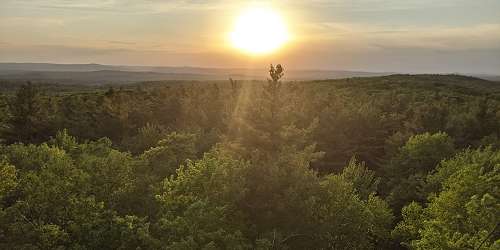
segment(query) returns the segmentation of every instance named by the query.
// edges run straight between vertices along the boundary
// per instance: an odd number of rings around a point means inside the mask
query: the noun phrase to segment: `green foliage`
[[[386,140],[399,133],[406,139],[413,134],[445,132],[461,147],[496,144],[500,130],[498,85],[478,79],[454,75],[397,75],[382,77],[345,79],[307,82],[282,82],[283,67],[274,67],[276,83],[271,75],[268,82],[248,82],[244,81],[199,83],[187,82],[150,82],[131,85],[112,86],[113,92],[106,86],[77,86],[45,84],[18,86],[16,96],[9,91],[0,96],[0,138],[9,143],[19,142],[38,143],[45,141],[57,131],[67,130],[81,140],[96,140],[103,137],[110,138],[116,147],[138,155],[155,144],[154,136],[175,131],[188,131],[199,136],[195,147],[201,152],[207,152],[214,145],[229,137],[231,142],[238,143],[237,137],[264,149],[272,147],[270,136],[276,136],[281,127],[290,125],[300,129],[306,129],[318,119],[310,136],[317,145],[318,151],[325,152],[325,156],[314,164],[314,168],[325,174],[340,170],[354,154],[374,169],[379,168],[391,155],[384,147]],[[254,129],[264,133],[253,133]],[[267,119],[273,115],[275,119]]]
[[[404,207],[401,212],[403,222],[398,223],[392,232],[392,236],[403,246],[407,248],[411,248],[411,240],[417,239],[419,236],[419,232],[423,226],[424,217],[423,210],[422,206],[415,202],[412,202]]]
[[[0,205],[1,205],[3,198],[9,194],[9,193],[15,189],[18,184],[17,176],[15,167],[6,163],[6,162],[2,161],[1,163],[0,161]]]
[[[51,133],[53,128],[50,125],[49,117],[51,112],[51,108],[43,98],[38,87],[29,82],[25,85],[22,85],[9,105],[10,116],[7,121],[7,127],[4,133],[4,138],[10,143],[18,141],[25,142],[40,142],[47,139],[47,135]]]
[[[307,160],[311,162],[318,160],[323,156],[323,152],[317,152],[315,143],[312,139],[313,133],[318,124],[318,120],[314,118],[298,127],[298,119],[289,115],[291,107],[290,103],[297,100],[298,96],[294,93],[283,93],[285,89],[294,87],[289,85],[283,85],[280,80],[283,75],[284,70],[280,64],[275,67],[271,64],[270,73],[271,79],[269,79],[266,85],[260,86],[249,86],[240,93],[240,99],[247,99],[242,101],[233,114],[232,119],[233,123],[224,142],[224,147],[239,157],[242,157],[265,165],[282,156],[282,152],[305,152],[309,155]],[[253,103],[246,102],[251,99],[254,100]]]
[[[442,184],[437,193],[430,196],[426,207],[422,209],[416,205],[411,205],[404,210],[406,216],[396,229],[395,233],[403,236],[409,244],[416,249],[498,249],[500,243],[498,239],[498,222],[500,208],[498,198],[500,194],[498,184],[500,180],[500,151],[489,148],[474,150],[466,150],[453,158],[442,163],[434,174],[429,177],[430,181],[438,181]]]
[[[376,194],[378,186],[380,182],[380,178],[377,178],[374,171],[370,170],[366,167],[364,162],[359,163],[355,157],[352,157],[348,164],[343,170],[340,176],[347,181],[352,183],[355,189],[358,194],[362,199],[367,200],[371,194]]]
[[[189,162],[187,166],[179,168],[177,176],[165,180],[162,188],[163,192],[156,197],[161,204],[159,224],[161,239],[169,244],[168,249],[250,249],[248,240],[243,237],[242,232],[245,228],[241,216],[235,207],[244,198],[244,177],[239,175],[246,165],[226,157],[219,158],[212,154],[208,154],[201,161]]]
[[[8,131],[8,120],[10,116],[10,112],[8,103],[8,99],[5,94],[1,93],[0,94],[0,143],[2,143],[6,140],[2,137],[4,137],[5,131]]]
[[[159,141],[167,136],[167,132],[165,128],[161,126],[147,123],[144,127],[139,128],[138,134],[132,137],[126,138],[124,142],[125,147],[129,150],[134,154],[139,154],[157,145]]]
[[[498,85],[469,77],[428,75],[401,75],[306,82],[285,82],[283,66],[270,66],[268,81],[192,82],[153,82],[130,85],[83,87],[27,84],[0,94],[0,144],[0,177],[0,249],[398,249],[402,247],[421,249],[498,249],[498,152],[500,129],[500,98]],[[457,150],[469,149],[451,158]]]
[[[321,202],[313,213],[317,216],[315,219],[322,222],[318,226],[322,227],[318,233],[315,249],[369,249],[383,243],[389,234],[389,230],[393,217],[386,203],[376,196],[372,195],[365,201],[359,199],[352,183],[347,182],[340,176],[327,176],[321,183],[323,190]]]
[[[151,175],[156,176],[158,180],[162,180],[166,177],[176,173],[176,169],[188,159],[196,159],[196,154],[195,141],[196,139],[194,134],[173,132],[173,133],[167,135],[157,143],[157,145],[144,152],[141,156],[147,163],[151,171]]]
[[[122,217],[116,212],[126,210],[124,199],[130,190],[131,174],[126,165],[127,155],[108,148],[110,145],[105,142],[99,142],[87,144],[76,144],[75,139],[62,132],[52,142],[54,146],[43,144],[39,146],[16,144],[3,149],[7,162],[20,167],[16,178],[13,166],[2,164],[2,197],[9,192],[0,214],[0,248],[11,249],[25,248],[30,249],[50,249],[67,248],[90,249],[114,249],[144,246],[150,243],[147,222],[134,216]],[[27,161],[32,155],[34,160]]]
[[[454,145],[451,138],[445,133],[439,133],[432,134],[426,133],[410,137],[408,140],[390,160],[384,167],[384,172],[387,179],[386,190],[388,194],[388,201],[397,212],[405,205],[413,201],[421,202],[425,200],[427,196],[425,181],[427,174],[434,169],[440,161],[449,157],[454,153]]]
[[[270,243],[272,248],[284,249],[288,247],[294,249],[299,246],[316,249],[328,248],[341,249],[365,249],[381,243],[389,236],[392,215],[386,203],[372,194],[365,201],[359,198],[353,185],[340,176],[332,175],[325,178],[319,177],[305,165],[308,161],[298,156],[285,156],[274,165],[255,165],[248,162],[235,160],[219,151],[206,154],[204,158],[179,169],[177,174],[164,182],[161,195],[157,196],[161,205],[159,225],[161,238],[166,242],[171,242],[171,249],[186,247],[194,249],[212,248],[221,249],[254,249]]]

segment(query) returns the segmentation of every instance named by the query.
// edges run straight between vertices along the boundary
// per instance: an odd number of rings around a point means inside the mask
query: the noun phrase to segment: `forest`
[[[31,82],[21,84],[4,80],[0,84],[0,249],[350,249],[500,249],[500,83],[459,75],[396,75],[311,81],[284,81],[283,77],[286,72],[281,65],[270,66],[268,81],[233,80],[221,81],[161,81],[93,86]]]

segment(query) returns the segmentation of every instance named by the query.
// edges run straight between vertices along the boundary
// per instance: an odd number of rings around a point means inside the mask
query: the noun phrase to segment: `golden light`
[[[285,23],[278,13],[270,9],[264,8],[256,8],[245,11],[240,15],[235,24],[234,29],[230,36],[233,46],[250,54],[263,54],[272,52],[283,46],[289,39],[289,35]]]

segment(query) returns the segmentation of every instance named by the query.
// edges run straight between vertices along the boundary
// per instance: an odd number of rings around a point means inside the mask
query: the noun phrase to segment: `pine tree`
[[[44,139],[48,139],[50,133],[45,132],[45,124],[47,117],[43,115],[43,108],[42,97],[39,88],[30,82],[21,86],[13,99],[9,104],[10,113],[11,113],[10,119],[8,119],[8,127],[6,132],[5,130],[5,136],[7,143],[12,143],[17,141],[26,142],[39,142]]]

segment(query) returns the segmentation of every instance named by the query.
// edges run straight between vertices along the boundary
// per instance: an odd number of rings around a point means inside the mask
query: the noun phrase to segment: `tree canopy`
[[[381,77],[302,82],[283,81],[285,70],[282,65],[270,65],[268,81],[190,82],[149,82],[130,85],[83,87],[30,83],[0,94],[0,249],[498,249],[500,245],[499,213],[500,153],[500,86],[487,81],[454,75],[397,75]]]

